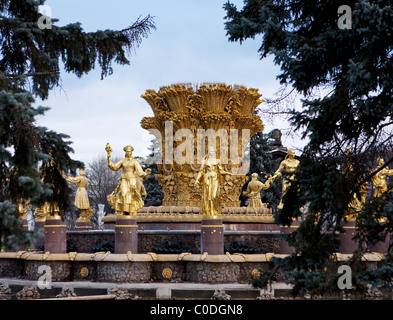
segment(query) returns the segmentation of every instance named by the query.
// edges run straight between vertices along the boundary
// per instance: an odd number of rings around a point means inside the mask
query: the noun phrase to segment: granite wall
[[[152,252],[156,246],[163,246],[166,241],[181,241],[183,245],[191,247],[192,253],[200,253],[200,232],[196,231],[180,232],[170,231],[164,232],[138,231],[138,253]],[[234,241],[248,241],[250,246],[256,246],[261,249],[260,253],[266,253],[270,252],[279,253],[279,239],[276,233],[260,232],[249,232],[251,233],[243,232],[236,233],[234,232],[224,232],[224,245],[229,245]],[[76,252],[84,252],[88,253],[92,252],[92,248],[99,245],[104,241],[114,241],[114,231],[103,230],[105,231],[69,231],[67,234],[67,241],[76,246]]]
[[[215,284],[216,283],[248,283],[252,276],[253,269],[269,269],[269,263],[265,262],[245,262],[239,263],[231,262],[227,263],[195,261],[179,261],[127,262],[101,261],[53,261],[33,260],[11,259],[0,259],[0,278],[15,278],[33,280],[37,280],[46,273],[49,266],[51,274],[51,281],[84,281],[103,282],[122,283],[169,282],[182,282],[205,283]],[[38,269],[41,265],[45,266],[45,271]]]

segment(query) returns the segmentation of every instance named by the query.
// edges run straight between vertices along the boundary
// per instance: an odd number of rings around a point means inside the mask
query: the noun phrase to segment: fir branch
[[[148,15],[142,19],[141,19],[140,15],[137,19],[130,27],[123,29],[118,32],[122,35],[125,36],[128,41],[128,52],[131,53],[132,49],[134,52],[136,48],[138,48],[141,43],[143,38],[147,38],[151,30],[155,30],[156,26],[154,22],[154,17]]]
[[[60,74],[60,72],[58,71],[48,71],[44,72],[37,72],[33,73],[19,74],[8,74],[5,76],[12,78],[18,77],[20,76],[29,77],[40,76],[44,76],[56,74]]]

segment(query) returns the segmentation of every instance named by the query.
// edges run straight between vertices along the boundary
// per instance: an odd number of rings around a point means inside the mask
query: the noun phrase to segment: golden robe
[[[202,212],[203,216],[220,216],[222,210],[221,206],[220,185],[222,182],[222,175],[226,173],[221,166],[219,159],[206,159],[202,161],[202,165],[196,180],[202,184]]]
[[[260,193],[264,185],[263,183],[258,180],[252,180],[247,184],[247,189],[244,195],[249,198],[249,202],[248,207],[263,207],[262,203]]]
[[[76,184],[77,188],[76,194],[75,197],[75,201],[74,203],[77,208],[81,210],[89,209],[90,207],[89,201],[87,193],[88,184],[88,180],[86,176],[81,176],[73,177],[65,176],[64,178],[69,182]]]
[[[124,158],[115,164],[109,160],[108,165],[111,170],[116,171],[123,169],[123,173],[119,180],[119,184],[116,190],[114,191],[116,194],[113,201],[112,206],[117,212],[127,212],[131,214],[136,214],[137,210],[143,207],[144,205],[140,192],[144,190],[143,185],[141,188],[141,177],[145,177],[146,174],[141,167],[139,163],[136,159],[132,158]]]

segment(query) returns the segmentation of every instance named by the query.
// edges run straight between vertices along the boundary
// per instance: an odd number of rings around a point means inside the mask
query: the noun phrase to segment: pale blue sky
[[[272,98],[280,87],[276,77],[280,69],[272,63],[272,57],[260,61],[258,51],[261,39],[249,40],[242,44],[229,42],[224,27],[224,0],[150,0],[138,1],[114,0],[110,2],[103,0],[64,1],[56,0],[47,0],[46,4],[50,6],[53,18],[59,18],[58,26],[80,21],[85,31],[95,31],[99,29],[122,29],[130,25],[140,16],[154,15],[157,28],[144,40],[131,59],[131,64],[127,66],[114,65],[114,74],[101,81],[99,68],[81,78],[62,73],[62,89],[55,89],[48,100],[39,103],[53,108],[37,122],[56,131],[70,135],[75,153],[72,157],[86,163],[99,156],[105,155],[105,146],[108,141],[111,145],[115,154],[123,156],[123,146],[130,144],[135,148],[134,155],[147,156],[147,147],[150,143],[151,136],[139,126],[143,117],[153,115],[150,106],[140,97],[148,88],[158,91],[161,86],[179,83],[223,82],[227,84],[240,84],[258,89],[263,96]],[[272,124],[265,121],[265,133],[276,127],[281,128],[289,127],[284,119],[277,118]],[[283,139],[287,147],[304,145],[293,138],[288,137]],[[241,9],[243,1],[236,0],[232,1]]]

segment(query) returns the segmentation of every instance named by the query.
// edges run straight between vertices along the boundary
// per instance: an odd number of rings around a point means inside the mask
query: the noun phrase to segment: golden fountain
[[[223,169],[232,173],[226,176],[220,185],[222,197],[223,214],[233,212],[258,214],[271,217],[271,210],[267,209],[265,204],[263,208],[241,208],[239,198],[243,186],[248,179],[247,174],[249,162],[244,161],[246,147],[251,137],[256,133],[263,131],[264,126],[260,118],[253,114],[257,106],[263,102],[257,89],[236,85],[232,86],[219,83],[209,83],[200,85],[184,84],[177,84],[161,87],[159,91],[147,90],[142,96],[150,105],[154,113],[154,117],[146,117],[142,119],[141,126],[155,135],[161,147],[160,154],[162,161],[157,164],[159,173],[155,175],[162,187],[164,195],[163,206],[158,208],[149,207],[141,209],[139,213],[168,212],[183,212],[190,213],[199,211],[201,204],[201,187],[194,185],[201,165],[201,160],[207,155],[207,145],[211,143],[215,146],[216,155],[220,157]]]

